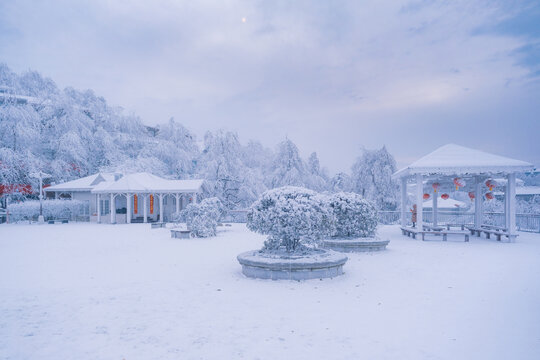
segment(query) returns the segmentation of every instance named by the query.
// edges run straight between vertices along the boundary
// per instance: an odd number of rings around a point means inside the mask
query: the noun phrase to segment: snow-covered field
[[[540,234],[521,233],[516,244],[504,244],[491,240],[472,238],[470,244],[459,241],[420,241],[401,236],[396,226],[384,226],[378,232],[392,240],[386,252],[350,255],[343,276],[333,279],[298,282],[247,279],[241,273],[235,255],[261,246],[263,238],[246,230],[244,224],[222,229],[216,238],[187,240],[171,239],[167,229],[151,230],[149,224],[119,225],[70,224],[66,225],[0,225],[0,359],[369,359],[540,359]]]

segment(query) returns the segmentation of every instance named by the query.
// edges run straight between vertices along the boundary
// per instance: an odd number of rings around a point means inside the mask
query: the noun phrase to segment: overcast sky
[[[54,80],[61,87],[90,88],[109,101],[139,115],[147,125],[164,122],[173,117],[202,138],[205,131],[223,128],[237,132],[243,142],[253,138],[272,148],[287,136],[299,146],[304,156],[316,150],[323,165],[333,172],[347,170],[363,148],[376,148],[386,145],[401,167],[446,143],[455,143],[540,164],[540,1],[360,1],[234,1],[149,1],[17,1],[1,0],[0,5],[0,60],[18,72],[33,69]]]

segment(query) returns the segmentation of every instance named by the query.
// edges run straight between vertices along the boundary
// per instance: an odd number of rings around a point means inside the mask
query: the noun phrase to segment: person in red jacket
[[[412,212],[412,222],[414,228],[416,226],[417,218],[417,206],[418,205],[414,204],[412,209],[409,210]]]

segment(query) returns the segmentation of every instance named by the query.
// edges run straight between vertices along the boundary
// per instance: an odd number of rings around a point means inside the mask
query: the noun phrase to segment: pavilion
[[[511,242],[515,241],[516,234],[516,207],[515,203],[516,189],[516,174],[534,170],[533,165],[527,162],[508,158],[453,144],[449,144],[441,147],[393,174],[393,179],[399,179],[401,187],[401,225],[405,235],[408,230],[414,233],[431,232],[438,230],[437,209],[437,192],[450,191],[458,188],[469,192],[469,196],[475,203],[474,223],[470,227],[471,233],[477,232],[478,236],[484,231],[489,238],[490,232],[495,232],[500,240],[502,234]],[[491,190],[497,185],[493,179],[505,178],[504,190],[505,228],[491,229],[483,223],[483,201],[485,197],[492,198]],[[417,225],[415,229],[408,228],[407,215],[407,187],[408,183],[415,184],[415,192],[414,201],[417,205]],[[423,204],[425,199],[433,196],[433,220],[431,224],[426,224],[423,220]]]
[[[191,180],[173,180],[165,179],[149,173],[143,173],[122,174],[100,173],[61,184],[51,186],[45,189],[48,194],[52,194],[56,198],[63,198],[79,200],[86,204],[86,211],[91,221],[110,223],[121,223],[167,221],[171,220],[173,212],[178,212],[190,203],[196,203],[204,188],[204,181],[199,179]]]

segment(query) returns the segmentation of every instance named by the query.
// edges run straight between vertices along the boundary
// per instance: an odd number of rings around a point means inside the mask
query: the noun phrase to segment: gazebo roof
[[[447,144],[414,162],[407,167],[400,170],[393,174],[394,179],[417,174],[468,175],[510,173],[530,171],[534,169],[533,165],[527,162],[513,159],[453,144]]]
[[[171,192],[200,192],[203,186],[204,180],[172,180],[164,179],[149,173],[142,172],[124,175],[124,176],[116,181],[103,182],[99,184],[92,189],[92,193],[112,193],[135,192],[149,193],[150,192],[164,193]]]

